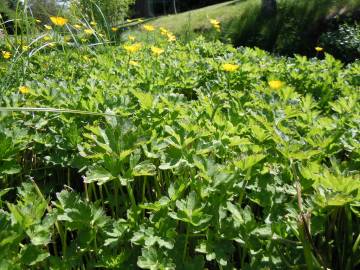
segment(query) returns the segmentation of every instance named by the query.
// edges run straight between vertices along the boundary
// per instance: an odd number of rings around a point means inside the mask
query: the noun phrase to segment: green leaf
[[[267,155],[260,154],[256,154],[254,155],[248,156],[242,159],[235,162],[235,166],[244,172],[251,168],[258,163],[263,160],[266,156]]]
[[[85,179],[84,178],[84,182],[89,184],[94,182],[98,184],[98,185],[102,185],[116,178],[108,171],[104,168],[99,166],[100,167],[90,168]]]
[[[172,261],[167,255],[166,257],[166,253],[161,251],[162,250],[157,249],[150,247],[152,248],[143,248],[142,250],[142,254],[143,255],[139,256],[137,264],[140,268],[144,269],[157,270],[176,270],[175,265]]]
[[[192,190],[185,200],[176,201],[176,205],[178,209],[178,212],[170,212],[169,215],[172,219],[180,220],[186,223],[190,223],[192,225],[196,227],[207,224],[212,218],[212,215],[205,214],[202,210],[203,210],[204,206],[197,207],[198,204],[196,195],[197,194],[193,191]]]
[[[154,99],[153,95],[149,93],[147,93],[140,91],[135,91],[135,90],[131,92],[134,94],[134,95],[138,100],[141,107],[145,109],[150,109],[152,106]]]
[[[105,215],[104,210],[95,206],[91,204],[86,203],[80,199],[80,197],[75,193],[67,191],[63,191],[60,193],[56,193],[59,203],[54,203],[59,210],[58,221],[64,221],[69,228],[74,230],[76,229],[85,230],[89,230],[89,232],[95,232],[100,229],[104,229],[109,221],[108,217]]]
[[[156,166],[149,161],[147,160],[136,165],[133,169],[132,175],[135,176],[149,176],[156,175]]]
[[[0,166],[0,175],[1,173],[5,174],[10,175],[16,174],[21,172],[21,167],[20,165],[15,163],[16,162],[5,162],[1,165]]]
[[[226,267],[231,260],[232,253],[233,255],[234,248],[231,242],[231,241],[222,240],[216,241],[206,240],[202,240],[196,248],[195,250],[198,252],[206,254],[206,259],[207,261],[211,261],[216,260],[219,264]]]
[[[43,261],[50,256],[49,252],[43,250],[33,245],[27,245],[20,251],[21,261],[22,263],[28,266],[33,266]]]

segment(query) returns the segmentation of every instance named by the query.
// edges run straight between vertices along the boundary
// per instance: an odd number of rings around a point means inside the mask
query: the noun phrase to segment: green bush
[[[272,17],[266,17],[265,19],[259,10],[255,11],[256,17],[251,20],[244,18],[234,18],[238,23],[233,23],[230,29],[224,30],[230,32],[230,35],[235,45],[252,46],[256,46],[266,50],[284,55],[292,55],[295,53],[305,54],[310,56],[315,55],[314,47],[318,45],[320,35],[329,29],[331,18],[337,15],[340,17],[355,17],[356,13],[360,6],[360,1],[350,1],[306,0],[277,0],[277,13]],[[345,10],[345,14],[340,14]]]
[[[350,62],[360,58],[360,26],[358,23],[352,24],[348,24],[346,23],[339,26],[337,30],[327,32],[321,35],[320,40],[321,46],[323,46],[327,51],[331,53],[338,58],[343,59],[347,62]]]

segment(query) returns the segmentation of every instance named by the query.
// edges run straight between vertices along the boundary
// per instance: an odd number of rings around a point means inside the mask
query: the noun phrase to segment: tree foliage
[[[129,6],[135,1],[133,0],[75,0],[72,3],[72,9],[81,16],[85,16],[87,20],[95,21],[101,25],[99,26],[115,25],[123,22],[125,17],[129,10]]]

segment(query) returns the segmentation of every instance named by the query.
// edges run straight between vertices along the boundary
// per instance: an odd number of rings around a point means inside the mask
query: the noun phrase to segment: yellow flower
[[[44,25],[44,28],[48,30],[52,30],[52,27],[49,25]]]
[[[90,25],[95,26],[98,24],[94,21],[92,21],[91,20]]]
[[[31,48],[29,46],[25,45],[23,45],[22,48],[23,51],[25,52],[29,50]]]
[[[41,20],[37,19],[35,19],[36,24],[37,23],[41,23]]]
[[[81,29],[81,25],[77,24],[73,25],[73,27],[77,29]]]
[[[170,32],[168,30],[163,27],[158,28],[160,29],[160,31],[161,35],[167,36],[166,35]]]
[[[138,49],[139,51],[141,47],[141,43],[136,43],[132,45],[125,45],[123,46],[126,51],[130,53],[134,53],[138,51]]]
[[[42,38],[46,41],[48,41],[52,40],[52,37],[48,35],[46,35]]]
[[[168,33],[167,35],[168,41],[173,42],[171,41],[176,41],[176,36],[171,33]]]
[[[63,25],[67,24],[68,21],[69,20],[62,17],[56,17],[52,16],[51,18],[50,16],[50,19],[54,25],[61,26],[65,26]]]
[[[65,42],[69,42],[71,39],[71,37],[69,36],[64,36],[64,40]]]
[[[4,59],[8,59],[11,58],[11,54],[12,55],[10,52],[6,51],[2,51],[2,55]]]
[[[129,63],[130,65],[138,67],[140,66],[138,62],[136,61],[130,60]]]
[[[315,49],[318,53],[319,52],[323,51],[323,48],[321,47],[315,47]]]
[[[30,93],[30,91],[29,87],[25,86],[20,86],[19,89],[18,89],[21,94],[26,94]]]
[[[220,21],[219,21],[215,19],[210,19],[210,23],[214,26],[215,25],[220,25]]]
[[[94,34],[95,31],[92,29],[85,29],[84,32],[85,34],[90,35]]]
[[[118,28],[117,27],[113,27],[110,29],[114,32],[118,31]]]
[[[151,50],[153,54],[157,56],[161,55],[164,51],[163,49],[156,47],[152,46],[154,47],[151,47]]]
[[[155,30],[155,27],[152,25],[147,24],[143,25],[143,27],[146,31],[151,32]]]
[[[135,36],[129,35],[128,38],[130,41],[135,41],[136,37],[135,39]]]
[[[233,72],[237,70],[239,67],[239,65],[231,64],[227,63],[222,65],[222,70],[229,72]]]
[[[275,90],[279,89],[283,86],[283,82],[279,80],[272,80],[268,82],[268,83],[270,87],[270,88]]]
[[[220,21],[219,21],[215,19],[210,19],[210,22],[212,25],[216,30],[216,31],[220,32]]]

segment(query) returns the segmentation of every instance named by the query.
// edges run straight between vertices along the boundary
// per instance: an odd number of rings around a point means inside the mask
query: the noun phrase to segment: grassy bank
[[[225,41],[230,41],[236,46],[256,46],[274,52],[291,55],[294,53],[299,53],[309,55],[315,55],[313,47],[318,45],[321,34],[329,30],[331,24],[341,23],[343,21],[356,19],[359,15],[360,5],[360,0],[331,1],[323,0],[297,1],[293,0],[278,0],[278,6],[277,15],[269,18],[261,18],[261,0],[245,0],[243,1],[232,1],[195,10],[175,15],[165,16],[154,19],[152,23],[157,26],[166,26],[176,34],[187,40],[195,36],[199,33],[209,37],[217,36],[212,26],[209,22],[209,18],[218,19],[221,23],[221,31],[220,38]]]

